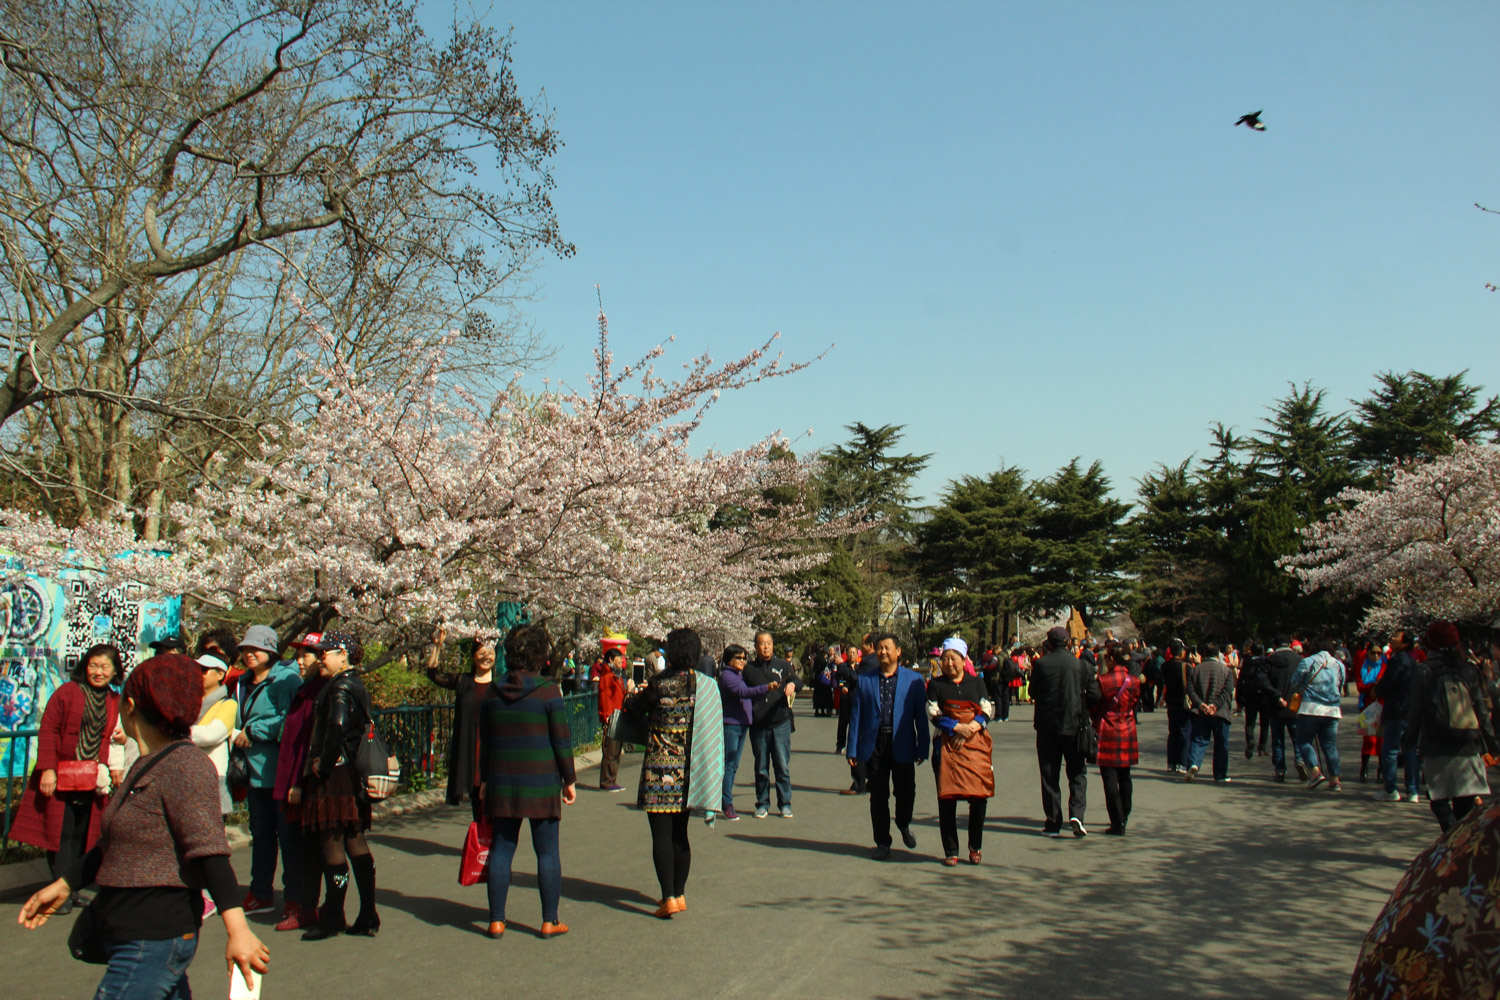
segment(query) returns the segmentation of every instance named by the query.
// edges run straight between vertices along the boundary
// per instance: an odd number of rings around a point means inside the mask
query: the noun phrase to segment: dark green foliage
[[[1467,371],[1440,378],[1413,370],[1403,374],[1381,372],[1370,397],[1355,404],[1356,417],[1351,424],[1351,457],[1372,473],[1387,468],[1402,460],[1420,456],[1428,457],[1450,453],[1453,440],[1495,442],[1500,436],[1500,398],[1493,396],[1481,403],[1481,388],[1467,383]]]
[[[1067,607],[1077,608],[1086,624],[1124,609],[1130,585],[1120,574],[1126,561],[1121,522],[1132,507],[1109,496],[1110,483],[1097,460],[1084,472],[1076,457],[1051,477],[1036,484],[1033,489],[1042,509],[1032,535],[1037,544],[1034,575],[1037,585],[1031,604],[1051,612]]]

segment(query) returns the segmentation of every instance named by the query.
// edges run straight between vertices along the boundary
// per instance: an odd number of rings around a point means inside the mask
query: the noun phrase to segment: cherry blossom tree
[[[221,608],[259,602],[284,608],[279,624],[290,629],[319,626],[335,617],[392,636],[413,637],[438,622],[459,630],[482,630],[499,599],[525,600],[542,614],[575,612],[647,632],[686,621],[704,627],[743,627],[766,601],[805,607],[806,597],[789,580],[825,557],[818,541],[858,529],[851,521],[815,523],[804,504],[785,500],[806,495],[811,466],[790,456],[779,431],[740,451],[692,453],[692,435],[721,393],[804,369],[770,353],[776,338],[736,361],[720,364],[700,354],[670,381],[656,372],[666,348],[657,347],[638,363],[616,368],[602,311],[595,369],[583,391],[560,385],[529,395],[517,380],[487,400],[445,386],[441,348],[417,354],[396,389],[365,383],[336,356],[312,386],[320,403],[312,420],[271,434],[245,482],[202,489],[169,511],[174,530],[151,552],[139,552],[127,510],[66,532],[37,517],[0,511],[0,544],[20,554],[28,567],[85,566],[106,577],[135,579]]]
[[[1377,490],[1346,489],[1339,497],[1341,509],[1304,531],[1302,551],[1281,561],[1299,577],[1305,590],[1325,589],[1344,595],[1373,595],[1374,603],[1365,624],[1373,629],[1419,624],[1438,618],[1489,622],[1500,607],[1500,449],[1483,444],[1456,442],[1452,454],[1399,468],[1388,487]]]

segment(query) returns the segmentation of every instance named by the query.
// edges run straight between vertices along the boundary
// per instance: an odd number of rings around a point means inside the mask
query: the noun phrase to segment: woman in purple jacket
[[[748,659],[747,649],[737,644],[730,644],[723,653],[723,665],[719,679],[723,707],[725,759],[723,786],[723,815],[726,820],[735,821],[740,819],[733,805],[733,786],[749,728],[753,720],[752,700],[778,688],[777,682],[748,687],[741,676]]]

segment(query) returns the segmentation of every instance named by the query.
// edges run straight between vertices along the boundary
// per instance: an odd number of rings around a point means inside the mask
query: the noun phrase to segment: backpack
[[[1424,712],[1423,726],[1435,735],[1451,737],[1478,736],[1480,732],[1479,719],[1469,687],[1462,673],[1452,665],[1444,665],[1434,671]]]

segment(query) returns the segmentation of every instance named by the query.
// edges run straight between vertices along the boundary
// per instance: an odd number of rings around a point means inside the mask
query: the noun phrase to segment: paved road
[[[484,891],[456,885],[458,847],[467,826],[466,805],[386,821],[375,833],[384,928],[379,938],[305,943],[260,923],[274,955],[265,998],[535,997],[1059,998],[1342,997],[1363,935],[1409,859],[1437,833],[1426,805],[1373,803],[1355,780],[1339,795],[1271,783],[1268,758],[1231,760],[1231,786],[1175,781],[1163,774],[1164,714],[1142,716],[1143,768],[1137,769],[1135,810],[1129,838],[1043,839],[1029,707],[1020,706],[1009,724],[994,726],[999,794],[991,805],[982,867],[941,867],[931,771],[919,769],[915,852],[896,851],[885,864],[870,861],[866,800],[838,796],[848,770],[832,752],[834,720],[800,718],[793,759],[795,817],[693,825],[694,866],[687,914],[657,922],[646,825],[632,797],[585,790],[563,820],[564,918],[573,933],[547,942],[530,934],[541,922],[529,849],[523,846],[509,909],[511,929],[500,943],[483,937]],[[90,996],[98,971],[66,957],[66,922],[28,933],[15,926],[16,903],[0,904],[0,995],[12,1000]],[[198,997],[221,997],[222,924],[209,925],[192,974]],[[1349,780],[1357,772],[1358,746],[1350,718],[1341,742]],[[1106,826],[1098,774],[1090,777],[1090,827]],[[739,804],[751,803],[747,750]],[[628,757],[625,771],[632,786],[639,757]],[[249,852],[233,858],[244,880]]]

